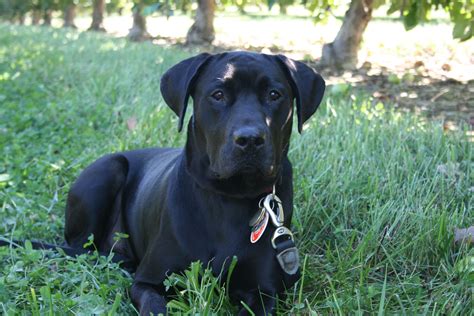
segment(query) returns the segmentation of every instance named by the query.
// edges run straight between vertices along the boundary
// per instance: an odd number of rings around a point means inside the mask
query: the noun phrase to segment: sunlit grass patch
[[[416,117],[396,112],[389,106],[347,89],[342,92],[328,94],[324,103],[301,135],[294,132],[289,156],[294,165],[295,211],[293,226],[304,266],[304,276],[278,305],[281,314],[372,314],[376,313],[435,314],[468,314],[472,305],[472,247],[453,245],[453,228],[472,225],[474,221],[472,185],[474,178],[474,155],[472,145],[462,133],[445,133],[441,124],[423,121]],[[66,194],[71,183],[84,167],[104,153],[154,146],[178,146],[184,144],[185,133],[177,134],[177,119],[164,103],[159,92],[159,78],[165,70],[189,55],[176,49],[162,48],[149,43],[135,44],[101,35],[43,28],[0,25],[0,148],[0,235],[7,238],[45,240],[62,243],[63,215]],[[59,254],[38,252],[28,248],[21,249],[0,248],[0,311],[5,314],[77,313],[135,313],[127,292],[132,277],[104,258],[84,257],[72,259]],[[207,281],[187,292],[182,292],[182,311],[199,309],[198,298],[206,297],[221,307],[220,313],[232,313],[224,294],[208,273]],[[189,271],[202,276],[206,269],[193,265]],[[187,278],[175,275],[173,281],[187,283]],[[216,292],[206,292],[212,284]]]

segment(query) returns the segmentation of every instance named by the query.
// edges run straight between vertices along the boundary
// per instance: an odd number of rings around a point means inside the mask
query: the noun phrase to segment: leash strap
[[[293,240],[291,239],[287,239],[282,241],[277,241],[275,250],[276,249],[277,254],[276,257],[279,264],[283,271],[288,274],[292,275],[296,274],[299,268],[300,264],[299,256],[298,251]]]

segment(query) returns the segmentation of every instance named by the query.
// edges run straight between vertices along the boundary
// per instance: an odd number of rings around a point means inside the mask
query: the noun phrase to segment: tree
[[[105,10],[105,0],[93,0],[93,5],[92,22],[89,28],[89,30],[96,31],[105,31],[105,29],[103,25],[104,14]]]
[[[171,15],[174,8],[177,7],[185,8],[189,7],[192,0],[172,0],[174,1],[166,0],[133,0],[133,6],[132,10],[133,18],[133,23],[127,36],[131,41],[138,41],[151,38],[151,36],[148,32],[147,27],[147,16],[151,15],[158,12],[167,16]],[[120,15],[123,8],[124,8],[128,0],[112,0],[107,2],[107,10],[114,11],[118,11]]]
[[[77,28],[74,21],[76,14],[76,9],[77,5],[74,0],[64,0],[62,1],[63,13],[63,18],[64,22],[63,27],[66,27]]]
[[[147,30],[146,17],[155,13],[156,12],[170,16],[172,12],[171,5],[172,3],[168,0],[161,0],[159,3],[158,0],[135,0],[133,10],[132,8],[133,16],[133,23],[132,27],[129,31],[128,38],[133,41],[137,41],[145,39],[151,38],[151,36]]]
[[[333,68],[351,68],[357,64],[357,55],[362,39],[363,34],[372,16],[374,1],[372,0],[352,0],[349,9],[346,13],[343,23],[334,41],[323,45],[321,64],[329,66]]]
[[[28,12],[31,5],[30,1],[7,0],[0,0],[0,16],[2,16],[9,20],[11,23],[15,23],[24,24],[25,18],[26,13]]]
[[[145,5],[144,1],[140,1],[135,3],[132,11],[133,13],[133,23],[132,27],[129,31],[128,38],[133,41],[139,41],[151,37],[147,30],[146,21],[146,17],[143,12]]]
[[[294,4],[294,0],[278,0],[277,2],[279,6],[279,8],[280,14],[285,15],[287,14],[287,7],[293,4]]]
[[[38,7],[34,7],[32,10],[31,15],[31,23],[34,25],[38,25],[41,19],[41,12],[39,8]]]
[[[38,4],[42,15],[43,21],[43,25],[46,26],[50,26],[52,22],[52,17],[53,11],[54,11],[58,10],[59,6],[59,4],[58,0],[39,0]]]
[[[186,44],[211,44],[215,37],[215,32],[213,24],[214,19],[215,7],[216,7],[215,0],[197,0],[198,6],[195,17],[195,21],[191,27],[188,31],[186,38]]]
[[[364,31],[372,17],[372,10],[384,4],[390,4],[387,14],[392,14],[395,12],[400,12],[406,31],[421,23],[429,20],[429,13],[433,10],[442,9],[448,12],[454,25],[453,32],[453,37],[462,40],[467,40],[473,36],[474,26],[474,0],[357,0],[352,0],[346,13],[344,19],[342,26],[333,42],[324,45],[322,53],[321,64],[335,68],[354,68],[357,63],[357,57]],[[311,0],[307,2],[309,10],[317,13],[316,17],[317,21],[326,18],[330,12],[332,7],[336,6],[335,0]]]

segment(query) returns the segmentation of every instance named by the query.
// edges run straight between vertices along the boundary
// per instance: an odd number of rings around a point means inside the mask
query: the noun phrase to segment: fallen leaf
[[[456,130],[456,126],[453,122],[447,121],[446,120],[443,124],[443,131],[446,132],[452,131]]]
[[[424,66],[424,62],[422,61],[416,61],[414,64],[414,68],[419,68]]]
[[[443,64],[441,68],[442,68],[443,71],[447,71],[447,72],[451,70],[451,66],[448,64]]]
[[[361,69],[362,67],[362,69],[367,71],[371,69],[372,68],[372,64],[370,62],[366,61],[362,64]]]
[[[474,226],[470,226],[472,227],[459,229],[460,228],[455,228],[455,234],[454,241],[457,243],[464,243],[462,242],[470,243],[474,243]]]
[[[136,127],[138,122],[136,117],[133,116],[128,119],[127,120],[127,126],[129,131],[133,131]]]

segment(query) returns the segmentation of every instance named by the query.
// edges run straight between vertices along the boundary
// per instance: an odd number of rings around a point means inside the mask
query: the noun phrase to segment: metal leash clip
[[[271,243],[274,249],[276,249],[276,246],[275,242],[277,238],[287,235],[293,242],[294,240],[293,235],[291,231],[286,227],[285,226],[281,226],[276,229],[271,240]]]
[[[263,206],[267,213],[269,214],[273,224],[276,228],[276,229],[271,240],[271,243],[274,249],[276,249],[276,239],[280,237],[285,235],[289,236],[289,239],[293,240],[293,235],[291,231],[287,227],[283,226],[284,222],[284,213],[282,203],[280,199],[273,193],[267,195],[263,201]]]
[[[280,199],[274,194],[268,194],[263,201],[263,206],[265,210],[269,213],[271,219],[274,226],[277,227],[283,226],[284,220],[284,213],[282,203]],[[276,213],[272,210],[276,207]]]
[[[284,272],[290,275],[294,275],[298,272],[300,264],[298,251],[294,243],[294,238],[292,232],[288,228],[284,226],[284,213],[282,203],[275,193],[275,185],[273,188],[273,192],[260,199],[259,204],[259,210],[250,221],[249,224],[252,228],[250,239],[251,243],[256,243],[264,233],[269,219],[270,217],[275,229],[275,230],[271,239],[271,245],[276,251],[276,258],[280,266]],[[279,240],[277,246],[277,239],[283,236],[287,238]]]

